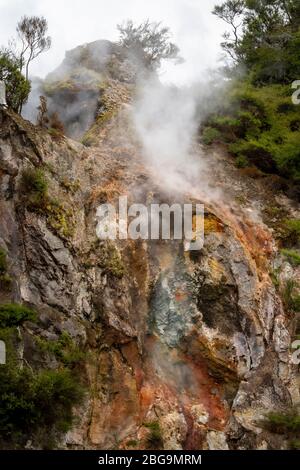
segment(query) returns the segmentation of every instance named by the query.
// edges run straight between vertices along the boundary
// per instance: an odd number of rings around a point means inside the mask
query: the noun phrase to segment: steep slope
[[[7,255],[11,285],[0,293],[1,302],[18,302],[35,308],[39,314],[37,323],[27,322],[19,329],[18,356],[37,371],[42,365],[56,369],[60,364],[53,350],[41,351],[39,341],[57,342],[65,332],[85,355],[79,361],[80,377],[86,388],[85,402],[74,410],[79,420],[68,433],[61,437],[57,446],[69,448],[103,448],[226,449],[285,448],[286,441],[261,429],[259,424],[265,413],[272,409],[283,409],[299,400],[299,387],[296,381],[296,367],[291,364],[290,347],[293,324],[268,273],[277,253],[272,231],[257,217],[253,217],[254,211],[262,211],[270,203],[264,182],[243,177],[225,160],[221,149],[208,153],[214,186],[222,187],[224,200],[211,200],[196,187],[191,188],[191,193],[168,191],[159,185],[152,170],[142,162],[140,147],[133,132],[130,117],[129,97],[121,83],[114,81],[107,85],[106,96],[118,96],[108,113],[99,118],[86,136],[89,147],[68,139],[54,140],[46,131],[38,129],[9,111],[0,110],[0,218],[1,222],[0,245]],[[116,203],[119,195],[128,195],[129,202],[150,203],[199,201],[205,203],[205,243],[201,252],[185,252],[181,242],[122,240],[106,242],[98,240],[96,234],[96,210],[100,203]],[[47,192],[37,199],[23,179],[28,168],[41,170],[47,181]],[[294,267],[280,258],[284,276],[290,276]],[[39,438],[28,433],[27,446],[40,447]],[[199,158],[203,156],[203,149],[195,143]],[[286,199],[286,213],[294,210]],[[294,276],[299,278],[299,268],[295,268]],[[243,194],[245,203],[237,203]]]
[[[66,134],[73,139],[80,139],[93,123],[96,117],[101,116],[106,109],[103,97],[108,84],[117,81],[120,89],[121,83],[124,89],[130,89],[135,77],[136,72],[122,47],[107,40],[98,40],[75,48],[66,52],[65,58],[61,65],[51,73],[44,80],[34,79],[32,83],[32,91],[29,102],[25,106],[24,115],[35,122],[39,103],[39,95],[46,96],[49,115],[56,112],[64,125]]]

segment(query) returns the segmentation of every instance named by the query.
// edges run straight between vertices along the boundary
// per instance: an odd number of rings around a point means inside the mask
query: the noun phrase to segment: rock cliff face
[[[57,113],[62,120],[65,127],[65,131],[68,136],[79,140],[93,123],[95,119],[107,111],[105,99],[105,90],[109,84],[117,83],[117,90],[125,86],[129,87],[134,81],[136,74],[136,69],[128,59],[126,52],[121,46],[106,40],[99,40],[92,43],[85,44],[67,52],[64,60],[61,65],[44,79],[34,79],[32,85],[33,92],[29,101],[25,106],[25,115],[34,120],[37,113],[36,108],[39,103],[39,96],[43,95],[47,98],[49,114]]]
[[[240,176],[217,148],[206,155],[213,164],[215,185],[222,185],[227,203],[205,202],[205,244],[200,252],[185,252],[181,242],[118,240],[112,243],[98,240],[96,234],[96,209],[100,203],[116,201],[121,194],[141,203],[178,201],[186,195],[165,193],[158,185],[152,173],[142,164],[139,147],[135,140],[115,138],[130,128],[123,103],[128,102],[130,93],[126,84],[114,81],[107,85],[106,94],[115,111],[99,119],[86,137],[89,147],[68,139],[54,140],[46,131],[38,129],[9,111],[0,110],[0,246],[7,253],[9,273],[13,281],[9,289],[0,291],[0,302],[11,301],[27,304],[35,308],[40,316],[37,323],[27,322],[20,330],[20,353],[33,368],[38,368],[42,359],[50,368],[58,366],[54,359],[41,357],[37,344],[37,337],[52,342],[65,331],[86,355],[81,368],[81,375],[87,391],[84,404],[75,410],[78,421],[59,443],[62,448],[90,449],[137,448],[154,447],[168,449],[228,449],[285,448],[286,442],[261,429],[259,422],[267,411],[282,408],[299,400],[294,367],[290,359],[291,321],[271,280],[269,273],[277,253],[272,231],[260,221],[254,222],[249,214],[259,207],[262,211],[271,196],[263,182]],[[27,168],[42,168],[48,182],[47,203],[42,208],[32,201],[22,185],[22,175]],[[245,207],[235,203],[242,194],[246,200]],[[289,201],[284,201],[287,211],[293,210]],[[293,269],[285,262],[283,271]]]

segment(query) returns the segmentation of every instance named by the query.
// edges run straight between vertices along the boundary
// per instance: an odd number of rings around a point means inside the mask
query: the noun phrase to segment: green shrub
[[[237,168],[246,168],[249,164],[248,160],[245,156],[241,155],[235,159],[235,164]]]
[[[269,147],[260,142],[252,138],[246,141],[239,141],[230,145],[229,149],[231,153],[237,157],[237,158],[241,156],[246,157],[251,164],[256,166],[260,170],[268,173],[272,173],[276,170],[276,166]]]
[[[12,280],[10,276],[6,271],[7,271],[7,263],[6,254],[4,250],[0,248],[0,290],[9,290]]]
[[[0,328],[13,327],[21,325],[24,321],[36,321],[37,315],[35,311],[25,306],[17,304],[12,303],[8,304],[4,304],[0,305]]]
[[[202,140],[205,145],[210,145],[216,141],[220,140],[221,134],[217,129],[210,127],[205,127],[202,134]]]
[[[73,214],[72,210],[67,209],[64,204],[48,195],[48,183],[44,171],[41,169],[33,169],[23,170],[21,186],[23,190],[27,209],[46,217],[49,224],[58,234],[66,237],[70,237],[73,235],[74,227],[72,218]]]
[[[22,74],[19,69],[19,60],[7,52],[3,51],[0,54],[0,80],[5,81],[6,85],[6,97],[8,106],[17,112],[20,112],[22,106],[27,100],[31,88],[30,83]]]
[[[0,275],[0,290],[7,291],[8,291],[11,289],[12,279],[10,275],[6,273]]]
[[[61,185],[65,188],[64,189],[72,194],[75,194],[80,188],[80,181],[78,180],[73,181],[66,178],[65,178],[61,181]]]
[[[217,115],[210,116],[207,121],[208,129],[218,130],[218,140],[227,143],[229,152],[238,157],[246,157],[250,163],[266,173],[273,173],[290,180],[289,186],[293,185],[296,189],[300,184],[300,128],[298,124],[300,120],[300,106],[291,105],[291,90],[289,86],[282,84],[275,84],[256,87],[247,80],[233,81],[232,87],[228,92]],[[278,115],[278,108],[282,114]]]
[[[285,284],[283,290],[282,295],[284,304],[287,309],[296,313],[300,311],[300,296],[299,294],[295,294],[295,290],[298,289],[298,284],[292,279],[288,279]]]
[[[278,412],[274,411],[267,414],[263,422],[263,426],[270,431],[275,433],[282,434],[296,433],[300,432],[300,420],[299,409],[293,408],[285,412]]]
[[[126,445],[128,447],[137,447],[138,443],[138,441],[133,439],[132,439],[128,441],[127,440]]]
[[[270,277],[272,281],[274,286],[277,288],[281,287],[280,286],[280,280],[279,276],[280,272],[280,268],[277,268],[270,271]]]
[[[219,106],[218,115],[238,120],[238,124],[230,124],[228,129],[220,129],[224,136],[231,137],[230,142],[235,144],[235,155],[245,154],[249,161],[263,171],[274,173],[290,180],[289,194],[299,197],[300,193],[300,106],[293,105],[291,97],[292,93],[291,84],[300,75],[300,61],[299,57],[300,37],[299,23],[300,13],[299,0],[281,1],[259,1],[255,0],[239,1],[223,0],[212,12],[226,23],[228,28],[221,45],[226,54],[231,58],[224,68],[227,78],[231,80],[232,90],[228,86],[224,102]],[[240,69],[245,70],[243,74],[236,73]]]
[[[293,450],[300,450],[300,439],[296,440],[298,439],[292,439],[290,442],[290,449]]]
[[[29,193],[34,193],[40,197],[44,197],[47,193],[48,188],[48,184],[43,170],[39,168],[27,168],[22,173],[22,185],[24,190]]]
[[[37,374],[33,380],[33,392],[34,404],[38,418],[37,424],[40,425],[42,423],[46,426],[55,426],[60,432],[65,432],[71,427],[73,420],[72,407],[82,399],[83,393],[82,389],[75,378],[68,369],[62,369],[60,370],[45,370]]]
[[[293,297],[292,302],[292,308],[295,313],[299,313],[300,311],[300,295],[297,295]]]
[[[24,445],[28,436],[34,439],[35,435],[39,433],[39,440],[44,431],[47,442],[50,433],[65,432],[70,428],[73,422],[72,407],[81,401],[83,395],[82,388],[68,370],[45,370],[34,374],[27,366],[22,369],[6,365],[0,369],[0,394],[2,398],[0,406],[0,434],[5,441],[12,440],[13,445]],[[42,441],[37,444],[44,444]]]
[[[6,253],[5,252],[1,247],[0,250],[0,275],[6,273],[7,267]]]
[[[6,342],[7,360],[5,365],[0,366],[0,447],[8,448],[23,448],[29,438],[38,447],[50,447],[54,445],[59,433],[68,431],[74,422],[73,406],[79,404],[84,396],[84,392],[77,375],[72,371],[65,368],[54,370],[46,370],[34,371],[25,362],[21,368],[20,359],[17,354],[19,338],[16,328],[0,328],[0,339]]]
[[[163,447],[162,434],[160,426],[160,425],[158,421],[152,421],[150,422],[144,423],[144,426],[149,429],[149,433],[146,439],[146,444],[148,448],[152,448],[157,449]]]
[[[60,361],[64,364],[69,366],[74,365],[78,363],[86,358],[85,352],[80,349],[72,339],[68,333],[63,332],[58,340],[52,341],[46,340],[39,338],[37,339],[37,343],[41,350],[49,353],[55,355],[56,359]]]
[[[120,279],[125,275],[126,271],[125,266],[123,262],[120,254],[117,249],[113,243],[108,242],[100,245],[99,250],[99,258],[98,265],[108,274]]]
[[[290,449],[300,449],[300,421],[299,406],[295,406],[285,411],[273,411],[269,413],[258,423],[260,427],[272,433],[278,434],[284,436],[288,443]]]
[[[293,245],[297,244],[300,240],[300,220],[298,219],[289,219],[284,221],[283,227],[284,231],[284,241],[289,244]]]
[[[300,255],[297,251],[289,249],[282,249],[281,252],[290,262],[293,266],[299,266],[300,264]]]
[[[228,131],[232,131],[232,129],[238,127],[239,125],[239,121],[238,119],[228,115],[223,115],[225,116],[217,116],[211,119],[210,123],[212,127],[217,129],[220,131],[224,132]]]

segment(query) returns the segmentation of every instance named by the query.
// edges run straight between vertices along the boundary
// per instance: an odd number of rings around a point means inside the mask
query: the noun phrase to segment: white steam
[[[197,141],[200,126],[208,112],[216,108],[221,93],[221,89],[224,85],[222,80],[220,86],[216,86],[213,82],[179,88],[162,84],[157,78],[152,76],[140,83],[137,96],[132,109],[133,124],[142,147],[142,154],[146,163],[154,173],[157,181],[163,185],[166,190],[172,191],[194,193],[196,188],[199,193],[214,192],[213,188],[209,188],[209,181],[207,180],[206,165],[203,158],[203,150]]]

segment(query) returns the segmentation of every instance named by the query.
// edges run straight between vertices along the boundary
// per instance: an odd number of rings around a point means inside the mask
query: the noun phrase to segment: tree
[[[262,83],[289,83],[300,75],[300,63],[299,56],[300,34],[299,27],[300,19],[300,0],[226,0],[222,5],[216,6],[213,12],[231,27],[229,31],[224,34],[225,40],[222,44],[223,48],[233,61],[234,65],[242,65],[249,71],[251,70],[254,81]]]
[[[0,80],[4,81],[6,85],[6,98],[8,107],[12,108],[16,112],[21,112],[22,106],[26,101],[30,92],[30,83],[23,75],[19,69],[19,63],[17,59],[16,59],[6,51],[0,51]]]
[[[34,16],[30,17],[24,16],[19,22],[17,26],[17,32],[22,45],[20,55],[20,68],[21,72],[25,67],[25,78],[28,79],[30,63],[43,52],[48,50],[51,46],[51,37],[46,35],[48,28],[47,20],[43,17]]]
[[[138,65],[148,70],[155,70],[159,68],[163,59],[175,59],[180,60],[179,55],[179,49],[174,43],[170,42],[170,32],[169,28],[161,26],[161,23],[154,22],[152,23],[148,20],[136,26],[131,20],[129,20],[121,25],[116,26],[120,33],[119,43],[126,50],[131,58],[138,62]]]
[[[47,20],[43,17],[34,16],[30,17],[25,16],[18,22],[17,29],[18,36],[21,42],[20,49],[16,40],[11,41],[8,48],[2,48],[0,51],[0,80],[4,80],[6,85],[7,101],[8,106],[12,108],[15,112],[21,113],[23,105],[26,101],[30,92],[29,71],[30,63],[42,53],[50,48],[51,44],[51,38],[46,35],[48,27]],[[23,73],[24,69],[25,77]]]
[[[228,0],[221,5],[216,6],[213,11],[213,14],[217,16],[225,22],[231,27],[231,32],[225,32],[223,36],[225,40],[221,45],[224,50],[231,58],[235,62],[239,61],[240,57],[239,51],[240,37],[240,30],[242,26],[243,22],[243,16],[245,9],[245,2],[242,0]]]

